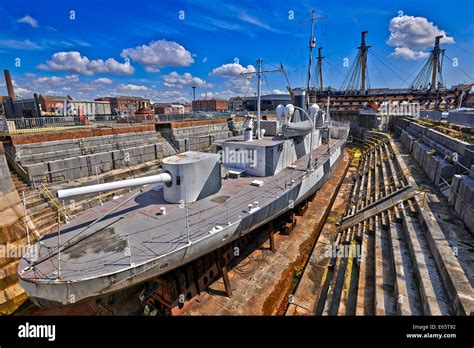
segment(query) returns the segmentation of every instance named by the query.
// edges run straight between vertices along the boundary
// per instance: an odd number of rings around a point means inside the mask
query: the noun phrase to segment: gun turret
[[[100,184],[86,186],[68,189],[58,190],[56,194],[59,199],[88,194],[108,191],[126,188],[130,188],[150,184],[164,183],[171,182],[173,177],[168,173],[162,173],[162,174],[137,178],[118,181]]]
[[[164,199],[170,203],[191,203],[215,193],[219,191],[221,186],[220,167],[220,155],[216,154],[189,151],[163,159],[162,166],[164,173],[156,175],[86,186],[62,190],[58,190],[56,195],[59,199],[120,189],[129,188],[151,184],[163,183]]]

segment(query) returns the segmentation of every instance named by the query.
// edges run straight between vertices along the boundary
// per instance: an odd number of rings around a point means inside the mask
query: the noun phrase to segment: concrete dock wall
[[[443,179],[450,183],[449,198],[450,203],[471,232],[474,233],[474,212],[472,209],[474,205],[474,160],[473,156],[474,145],[450,137],[446,135],[406,119],[397,119],[395,123],[395,129],[399,136],[400,141],[418,163],[427,175],[436,185],[440,185],[444,184]],[[458,160],[463,166],[456,164],[451,160],[445,158],[453,158],[453,153],[457,154]],[[460,175],[466,173],[466,168],[471,168],[469,175]]]
[[[114,169],[163,158],[163,145],[157,137],[155,131],[142,132],[63,140],[15,145],[8,148],[18,163],[22,165],[30,177],[31,181],[36,183],[45,182],[62,182],[103,173]]]
[[[173,122],[157,124],[157,131],[159,131],[163,137],[173,143],[174,147],[181,152],[192,150],[197,151],[205,151],[210,148],[212,144],[215,140],[224,139],[241,134],[243,118],[239,117],[234,119],[230,122],[225,119],[182,122]]]
[[[447,119],[448,122],[451,123],[462,125],[470,127],[474,127],[474,113],[470,112],[471,113],[465,112],[449,112]]]
[[[474,233],[474,212],[472,208],[474,208],[474,174],[471,173],[470,175],[454,175],[452,182],[452,189],[449,195],[449,201],[465,224],[471,233]]]
[[[2,179],[0,181],[0,242],[2,249],[0,256],[0,314],[10,314],[20,306],[26,299],[25,293],[18,283],[17,270],[19,258],[18,252],[24,249],[27,239],[24,218],[24,211],[22,202],[11,178],[10,172],[6,160],[3,146],[0,142],[0,174]],[[28,226],[31,239],[33,240],[37,232],[33,222],[27,221]]]
[[[395,131],[399,134],[401,142],[436,185],[442,184],[443,180],[450,181],[455,174],[463,172],[474,163],[474,144],[467,143],[444,134],[406,119],[396,119],[395,124]],[[461,165],[454,163],[455,157]]]

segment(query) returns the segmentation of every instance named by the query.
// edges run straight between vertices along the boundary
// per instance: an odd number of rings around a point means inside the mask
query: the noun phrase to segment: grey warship
[[[337,165],[344,148],[349,130],[348,125],[341,124],[335,125],[324,119],[324,113],[320,110],[313,114],[312,127],[302,136],[301,126],[291,120],[261,121],[260,137],[249,126],[244,136],[216,142],[211,153],[189,151],[163,159],[163,174],[111,183],[94,185],[58,191],[58,197],[63,198],[125,187],[140,186],[136,190],[81,214],[68,224],[62,224],[60,232],[47,235],[38,242],[36,259],[23,258],[19,265],[20,284],[34,303],[42,307],[51,307],[73,303],[109,294],[146,281],[174,269],[237,239],[293,208],[316,192],[330,176]],[[295,126],[298,132],[286,131]],[[247,153],[251,160],[239,154]]]
[[[329,120],[329,108],[325,113],[317,104],[310,105],[309,94],[302,93],[295,98],[295,105],[279,105],[276,109],[277,120],[261,120],[260,114],[261,58],[258,63],[257,104],[257,116],[247,115],[243,125],[243,135],[214,142],[211,152],[188,151],[163,159],[161,174],[145,177],[61,190],[56,193],[60,199],[119,189],[135,187],[134,191],[84,212],[68,223],[62,224],[57,233],[46,235],[34,246],[35,254],[21,259],[18,268],[19,281],[29,298],[38,306],[47,308],[66,305],[105,296],[148,281],[227,245],[291,210],[315,193],[333,173],[343,153],[350,125]],[[310,60],[316,39],[310,38]],[[308,82],[311,78],[311,64],[308,65]]]

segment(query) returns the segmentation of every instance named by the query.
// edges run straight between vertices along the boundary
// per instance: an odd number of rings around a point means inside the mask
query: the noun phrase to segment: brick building
[[[157,114],[165,115],[172,114],[188,114],[192,112],[192,108],[191,105],[187,104],[188,105],[178,104],[158,103],[154,103],[156,104],[153,104],[154,113]]]
[[[235,97],[231,97],[228,101],[228,109],[232,111],[237,111],[244,110],[243,105],[243,98],[239,96]]]
[[[66,114],[67,106],[68,101],[73,99],[68,96],[58,96],[44,95],[40,95],[39,97],[42,113],[44,115],[58,116],[62,116]]]
[[[192,105],[193,111],[225,111],[228,109],[228,105],[227,101],[223,99],[213,98],[214,99],[200,100],[196,100],[192,102]]]
[[[150,109],[150,100],[141,97],[127,96],[119,96],[117,97],[103,97],[95,99],[97,101],[106,101],[110,102],[111,110],[113,114],[132,114],[136,113],[140,109]]]

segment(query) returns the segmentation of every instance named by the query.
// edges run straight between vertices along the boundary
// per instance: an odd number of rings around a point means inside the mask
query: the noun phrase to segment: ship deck
[[[258,206],[264,206],[286,191],[293,179],[297,185],[305,175],[308,157],[304,156],[294,163],[296,169],[286,168],[273,177],[244,177],[222,180],[222,186],[219,192],[196,202],[184,205],[167,203],[163,197],[162,185],[150,185],[142,189],[142,193],[137,189],[78,215],[72,222],[61,226],[59,240],[61,244],[67,242],[81,240],[60,251],[60,281],[76,281],[119,271],[130,267],[130,263],[139,264],[171,252],[188,244],[188,238],[194,242],[208,235],[213,228],[238,221],[247,213],[249,203],[258,202]],[[58,259],[56,255],[21,273],[23,279],[48,281],[57,279]],[[58,232],[47,234],[41,241],[39,251],[39,259],[47,256],[50,252],[54,253],[58,244]],[[313,151],[315,168],[327,158],[327,145],[323,144]],[[331,139],[331,149],[340,146],[345,140]],[[257,179],[264,182],[260,188],[250,184]],[[166,214],[161,216],[160,207],[166,207]],[[90,226],[98,218],[103,219]],[[22,259],[22,267],[28,265]]]

